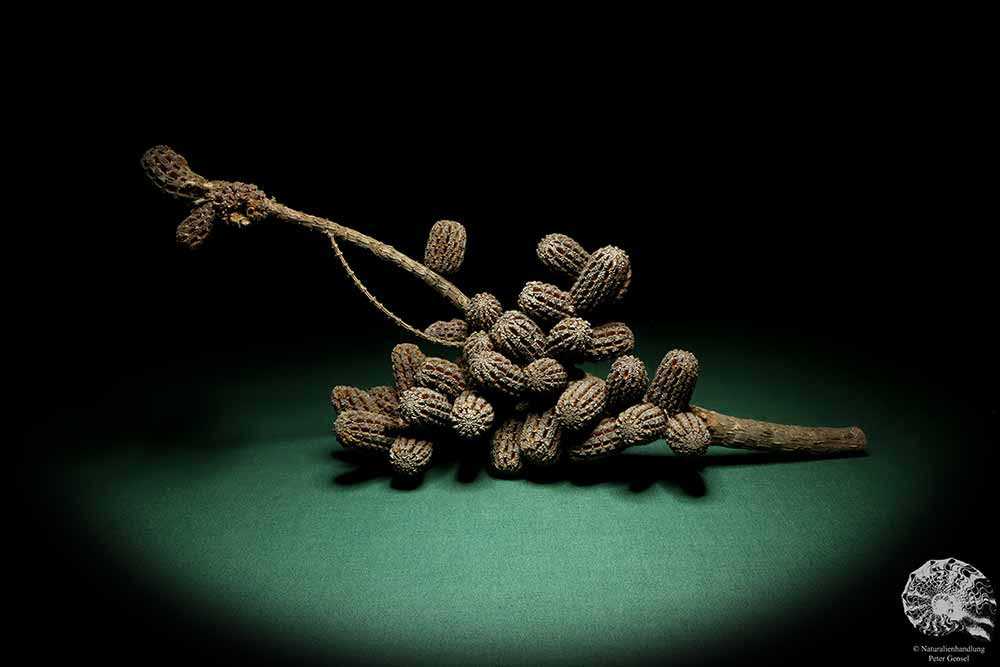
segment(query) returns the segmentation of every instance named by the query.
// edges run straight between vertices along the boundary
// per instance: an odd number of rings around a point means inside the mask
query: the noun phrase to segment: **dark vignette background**
[[[50,422],[79,423],[81,434],[144,429],[126,415],[110,424],[90,407],[118,387],[304,358],[319,347],[398,333],[352,290],[325,244],[311,233],[265,223],[244,231],[225,229],[196,255],[175,248],[172,234],[184,207],[152,190],[137,164],[142,151],[156,143],[172,144],[206,176],[254,182],[283,202],[360,228],[419,257],[429,223],[444,217],[465,221],[472,237],[461,285],[496,289],[503,302],[512,303],[519,282],[535,274],[532,244],[546,231],[567,230],[589,247],[612,243],[628,248],[635,266],[656,267],[634,285],[621,319],[654,327],[693,327],[855,356],[892,372],[917,394],[941,393],[943,410],[961,411],[968,428],[966,475],[926,491],[941,498],[941,511],[912,531],[912,543],[898,545],[898,571],[940,554],[961,554],[994,578],[999,571],[983,527],[967,511],[993,501],[995,399],[994,248],[984,231],[996,216],[984,203],[995,187],[977,161],[981,127],[963,82],[921,67],[921,76],[839,62],[763,77],[735,66],[726,81],[690,82],[682,96],[667,97],[627,75],[601,90],[530,88],[515,96],[490,88],[456,100],[436,98],[424,84],[337,82],[319,113],[291,101],[245,117],[238,97],[219,90],[182,110],[160,108],[157,93],[88,81],[88,95],[53,133],[79,186],[49,194],[69,210],[22,231],[30,265],[13,299],[28,325],[24,356],[13,360],[28,434],[17,460],[22,501],[15,520],[28,548],[19,550],[13,585],[23,624],[16,630],[43,657],[96,656],[110,663],[200,661],[223,657],[253,662],[305,658],[221,624],[206,632],[206,619],[144,583],[142,575],[85,536],[40,475],[55,448],[99,446],[92,437],[56,442],[38,439]],[[844,590],[842,599],[818,602],[815,612],[751,645],[725,651],[731,660],[857,657],[858,651],[898,657],[899,647],[918,642],[898,611],[899,580],[873,572],[865,590]],[[354,253],[356,267],[406,318],[427,322],[448,312],[420,310],[437,301],[419,286]],[[59,179],[66,163],[43,159],[36,168]]]

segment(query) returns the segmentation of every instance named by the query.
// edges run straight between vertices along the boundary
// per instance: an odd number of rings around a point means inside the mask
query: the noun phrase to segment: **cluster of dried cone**
[[[505,311],[496,297],[483,292],[469,299],[464,318],[432,324],[425,332],[436,338],[464,343],[457,361],[425,356],[415,344],[397,344],[391,356],[395,387],[383,386],[365,390],[343,386],[334,387],[330,401],[339,414],[333,429],[343,446],[388,458],[397,474],[417,475],[429,466],[436,443],[451,437],[490,444],[490,465],[499,474],[516,475],[527,465],[548,467],[564,455],[572,460],[596,459],[664,438],[676,454],[687,456],[703,455],[712,439],[704,422],[689,409],[699,364],[692,353],[676,349],[666,354],[650,382],[644,363],[632,354],[635,342],[631,329],[619,321],[594,326],[586,319],[623,297],[632,278],[629,257],[619,248],[608,246],[590,253],[568,236],[554,233],[543,238],[536,249],[540,261],[567,282],[568,291],[544,282],[527,282],[517,300],[518,309]],[[458,222],[440,221],[432,229],[425,254],[425,265],[440,273],[452,273],[460,267],[464,254],[466,232]],[[581,362],[614,360],[605,380],[589,374],[574,366]]]

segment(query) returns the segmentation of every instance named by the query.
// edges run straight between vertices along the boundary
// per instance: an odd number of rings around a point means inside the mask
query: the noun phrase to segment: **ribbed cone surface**
[[[476,439],[486,434],[493,425],[495,414],[493,406],[484,398],[470,391],[466,391],[457,397],[452,407],[451,419],[453,430],[460,436],[467,439]]]
[[[617,428],[619,436],[626,447],[648,444],[662,437],[667,425],[667,416],[661,407],[651,403],[643,403],[629,407],[617,416]]]
[[[504,354],[514,361],[526,363],[543,356],[545,345],[545,334],[535,322],[525,314],[519,311],[512,310],[505,312],[490,330],[490,336],[496,349]]]
[[[471,331],[487,331],[493,326],[503,313],[502,305],[496,297],[488,293],[479,293],[471,297],[465,309],[465,318],[469,324]]]
[[[690,412],[684,412],[671,416],[667,421],[664,437],[672,450],[678,455],[688,457],[704,455],[711,442],[711,436],[705,423],[696,415]]]
[[[605,381],[608,391],[607,409],[609,413],[616,414],[622,410],[641,401],[648,387],[648,373],[644,363],[635,356],[628,355],[617,358],[611,365],[610,371]]]
[[[454,221],[442,220],[435,223],[431,228],[425,250],[424,263],[427,267],[436,272],[445,275],[453,274],[459,270],[463,262],[466,246],[467,234],[463,225]]]
[[[391,354],[391,364],[396,388],[400,393],[416,385],[415,378],[416,373],[426,357],[422,351],[413,343],[403,343],[395,346]]]
[[[699,372],[699,365],[696,357],[690,352],[676,349],[668,352],[661,361],[647,391],[645,401],[657,404],[670,416],[688,410]]]
[[[435,390],[451,398],[456,397],[466,389],[466,383],[462,369],[455,363],[445,359],[436,357],[427,357],[420,367],[415,376],[415,381],[417,385]]]
[[[592,424],[603,413],[606,406],[607,393],[605,381],[591,375],[581,380],[571,383],[556,402],[555,410],[561,424],[567,431],[577,431],[582,430]]]
[[[421,387],[414,387],[400,393],[399,416],[412,426],[427,428],[445,428],[450,426],[451,404],[445,395],[432,389]]]
[[[519,443],[521,452],[526,461],[533,465],[541,467],[552,465],[558,460],[560,452],[559,447],[562,429],[553,408],[541,413],[527,413],[521,432]]]
[[[417,475],[425,471],[429,465],[433,454],[433,445],[430,441],[404,436],[399,436],[393,442],[389,451],[390,464],[396,473],[403,476],[412,476]]]

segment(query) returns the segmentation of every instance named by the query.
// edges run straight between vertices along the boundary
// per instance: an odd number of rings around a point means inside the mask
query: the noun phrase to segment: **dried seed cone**
[[[706,425],[698,416],[691,412],[683,412],[670,417],[667,421],[664,437],[675,454],[687,457],[704,455],[711,442],[711,435]]]
[[[550,331],[546,340],[545,355],[564,360],[575,361],[584,359],[593,339],[593,331],[588,321],[579,318],[571,317],[560,321]]]
[[[458,222],[446,220],[435,222],[430,231],[424,257],[424,264],[433,271],[446,275],[457,272],[460,268],[464,258],[467,236],[464,226]]]
[[[414,378],[417,385],[435,390],[451,398],[456,397],[466,389],[466,383],[462,369],[455,363],[442,358],[428,357],[419,368]]]
[[[493,425],[495,414],[492,405],[483,398],[468,390],[457,397],[452,407],[451,420],[453,430],[462,437],[468,439],[476,439],[487,433]]]
[[[210,204],[204,204],[194,208],[176,229],[175,236],[177,243],[194,250],[202,246],[211,234],[216,217],[214,209]]]
[[[414,387],[400,393],[399,416],[410,425],[422,428],[445,428],[451,425],[451,404],[445,395],[432,389],[421,387]]]
[[[513,310],[505,312],[493,326],[490,331],[490,336],[496,349],[503,353],[513,360],[526,363],[543,356],[545,348],[545,335],[541,328],[529,317],[520,311]]]
[[[676,349],[668,352],[661,361],[646,393],[645,400],[658,405],[670,416],[688,409],[697,379],[699,368],[698,359],[690,352]]]
[[[635,404],[641,400],[648,387],[648,374],[645,365],[639,358],[630,355],[620,357],[613,362],[609,373],[605,380],[608,391],[607,410],[611,413],[617,413],[627,407]]]
[[[605,381],[593,376],[587,376],[581,380],[571,383],[556,402],[555,411],[561,424],[567,431],[579,431],[584,429],[594,422],[603,413],[606,406],[607,392]]]
[[[367,392],[358,388],[350,386],[336,386],[331,390],[330,400],[332,407],[339,413],[345,412],[349,410],[360,410],[376,412],[381,412],[378,404],[374,398]]]
[[[357,410],[349,410],[339,414],[334,425],[334,431],[338,439],[345,447],[368,453],[387,453],[397,434],[405,425],[399,419],[376,412]]]
[[[578,314],[585,314],[615,298],[624,284],[629,272],[629,259],[625,252],[615,246],[607,246],[594,252],[576,280],[570,292],[573,304]]]
[[[153,183],[161,190],[179,198],[195,199],[203,196],[210,187],[208,181],[191,170],[186,160],[172,149],[166,146],[161,145],[153,147],[146,151],[141,160],[144,171]]]
[[[413,343],[404,343],[394,346],[391,355],[391,364],[397,390],[401,392],[416,386],[415,376],[426,357],[422,351]]]
[[[609,417],[602,420],[583,442],[575,443],[567,449],[567,455],[571,460],[580,461],[603,458],[624,450],[626,446],[618,435],[616,417]]]
[[[508,358],[497,352],[481,352],[470,360],[469,372],[474,381],[480,388],[514,398],[519,397],[526,389],[526,383],[523,371]]]
[[[428,441],[410,437],[400,436],[394,440],[389,450],[389,457],[390,463],[396,473],[403,476],[415,476],[425,471],[429,466],[433,452],[433,444]]]
[[[523,462],[519,442],[521,432],[523,425],[523,420],[515,417],[510,417],[501,424],[492,436],[490,455],[490,465],[493,470],[503,475],[513,476],[521,472],[523,468]]]
[[[493,326],[503,313],[502,305],[496,297],[488,293],[478,293],[471,298],[465,308],[465,317],[473,331],[487,331]]]
[[[635,339],[632,331],[626,324],[619,322],[611,322],[593,328],[591,343],[587,350],[587,358],[591,361],[602,361],[633,352],[635,345]]]
[[[648,444],[660,438],[666,429],[667,417],[663,409],[653,403],[642,403],[628,408],[617,416],[617,432],[625,447]]]
[[[518,305],[521,310],[540,322],[553,322],[575,315],[569,293],[562,290],[555,286],[544,282],[530,281],[525,285],[518,298]]]
[[[561,440],[562,428],[553,408],[539,414],[528,413],[520,434],[519,443],[521,454],[528,463],[541,467],[552,465],[558,460],[560,453],[559,445]]]
[[[388,415],[397,415],[399,406],[399,397],[398,393],[394,388],[387,386],[377,386],[369,389],[368,393],[374,400],[378,407],[378,411]]]
[[[481,331],[475,331],[468,336],[463,347],[463,355],[467,360],[471,360],[475,355],[481,352],[486,352],[494,350],[492,341],[488,333]]]
[[[575,280],[590,260],[590,256],[578,242],[563,234],[549,234],[542,238],[537,247],[537,255],[540,261],[550,270],[571,280]]]
[[[451,320],[434,322],[425,329],[425,333],[430,336],[448,341],[461,342],[465,340],[467,336],[468,327],[466,321],[459,319],[453,319]]]
[[[556,360],[551,358],[543,358],[532,362],[523,368],[527,390],[539,396],[550,395],[562,391],[567,385],[569,381],[569,375],[565,367]]]

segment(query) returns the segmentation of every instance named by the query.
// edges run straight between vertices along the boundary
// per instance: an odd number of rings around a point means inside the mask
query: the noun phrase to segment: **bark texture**
[[[690,409],[704,421],[712,437],[711,444],[742,449],[810,454],[827,454],[861,452],[866,449],[867,440],[864,432],[859,427],[835,428],[777,424],[729,416],[695,406]]]

